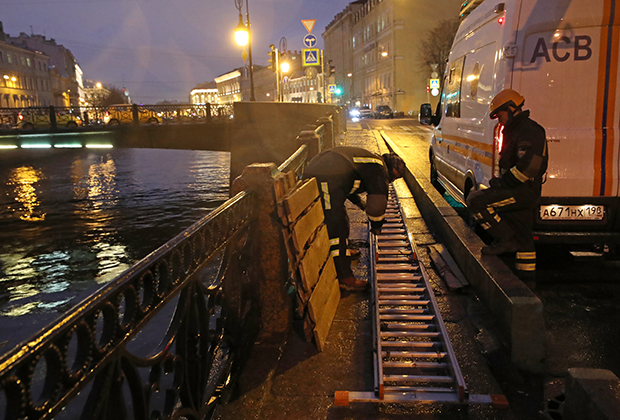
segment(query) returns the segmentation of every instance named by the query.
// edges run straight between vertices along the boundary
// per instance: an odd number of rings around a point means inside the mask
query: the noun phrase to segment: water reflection
[[[17,209],[20,214],[20,219],[27,221],[41,221],[45,219],[45,213],[36,212],[37,207],[39,207],[40,203],[37,197],[37,193],[36,188],[38,183],[43,177],[41,171],[37,170],[30,166],[15,168],[9,177],[7,185],[14,186],[15,200],[23,206]]]

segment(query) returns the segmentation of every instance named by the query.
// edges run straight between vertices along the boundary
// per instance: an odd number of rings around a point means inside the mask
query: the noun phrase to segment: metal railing
[[[208,418],[214,414],[218,404],[224,400],[242,359],[258,330],[256,286],[250,274],[252,235],[247,234],[255,217],[257,194],[242,192],[200,221],[158,249],[104,288],[75,307],[55,324],[0,358],[0,411],[3,399],[7,409],[0,412],[0,419],[36,419],[69,418],[95,419]]]
[[[230,119],[233,115],[233,108],[232,104],[220,105],[169,104],[165,105],[152,105],[120,104],[108,106],[56,107],[0,108],[0,129],[21,129],[25,130],[75,128],[82,126],[107,126],[155,124],[199,123]]]

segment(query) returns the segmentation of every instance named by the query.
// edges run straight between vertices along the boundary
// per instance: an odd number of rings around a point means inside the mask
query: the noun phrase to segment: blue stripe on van
[[[600,195],[605,196],[606,172],[606,164],[607,132],[607,113],[609,102],[609,91],[611,59],[613,43],[613,25],[615,17],[615,6],[616,2],[612,0],[610,7],[610,14],[608,27],[606,59],[605,82],[603,107],[602,124],[602,143],[601,166],[601,178]]]

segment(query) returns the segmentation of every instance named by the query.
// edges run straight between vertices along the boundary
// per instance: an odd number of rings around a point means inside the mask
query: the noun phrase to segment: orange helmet
[[[497,119],[497,111],[506,110],[510,106],[518,109],[522,107],[525,101],[524,97],[514,90],[510,89],[504,89],[496,95],[493,99],[490,104],[490,115],[489,115],[491,119]]]

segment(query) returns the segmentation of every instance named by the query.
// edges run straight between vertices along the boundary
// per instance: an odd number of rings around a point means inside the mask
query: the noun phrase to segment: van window
[[[466,62],[463,68],[463,77],[461,95],[461,106],[460,110],[462,118],[483,118],[489,111],[489,104],[492,99],[493,74],[494,76],[493,66],[496,49],[496,43],[491,43],[466,55]]]
[[[460,116],[461,88],[463,68],[465,60],[465,55],[451,63],[447,77],[447,84],[445,88],[445,108],[446,116],[449,117],[459,118]]]

